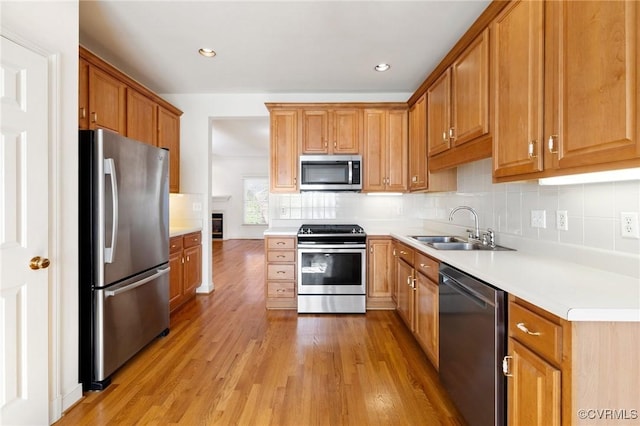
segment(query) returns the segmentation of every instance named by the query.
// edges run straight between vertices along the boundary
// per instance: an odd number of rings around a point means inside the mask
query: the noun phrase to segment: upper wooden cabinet
[[[89,129],[103,128],[114,131],[121,134],[126,135],[126,85],[109,74],[94,66],[89,66],[88,78],[89,86]]]
[[[427,123],[426,94],[423,94],[409,110],[409,189],[411,192],[438,191],[454,191],[457,186],[457,170],[453,168],[437,172],[429,172],[427,165]]]
[[[159,105],[157,108],[157,146],[169,150],[170,158],[169,170],[170,174],[169,179],[170,192],[179,192],[180,182],[180,117]]]
[[[364,109],[364,118],[363,191],[376,192],[405,192],[407,188],[408,136],[408,116],[406,108],[391,108],[387,109]]]
[[[130,138],[170,150],[170,192],[179,192],[180,157],[180,121],[181,111],[129,77],[84,48],[79,47],[79,129],[105,128],[119,133]]]
[[[429,170],[441,170],[491,156],[491,136],[489,129],[489,30],[485,29],[471,43],[433,83],[426,92],[428,154],[430,158]]]
[[[79,105],[78,103],[79,111],[79,129],[89,129],[89,66],[88,62],[81,58],[79,60]]]
[[[362,108],[338,108],[332,107],[322,108],[318,108],[301,109],[302,131],[302,139],[301,154],[359,154],[361,150],[362,132]]]
[[[127,89],[127,113],[126,117],[127,121],[127,136],[133,139],[157,146],[158,122],[158,105],[150,99],[143,95],[133,89]]]
[[[549,2],[514,2],[509,4],[491,25],[492,42],[493,86],[492,100],[494,144],[494,177],[496,181],[505,181],[636,166],[640,164],[638,85],[640,79],[640,62],[637,55],[640,42],[638,2]]]
[[[298,159],[297,147],[298,145],[298,127],[299,109],[272,109],[267,105],[270,109],[270,192],[297,192],[297,181]]]

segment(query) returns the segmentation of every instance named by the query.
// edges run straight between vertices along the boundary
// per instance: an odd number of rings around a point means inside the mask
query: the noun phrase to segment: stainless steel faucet
[[[480,234],[478,216],[475,210],[468,206],[461,206],[454,208],[451,212],[449,216],[449,221],[453,221],[453,216],[457,211],[462,210],[468,210],[473,214],[475,226],[475,229],[472,234],[470,230],[469,236],[469,240],[470,239],[480,240]]]

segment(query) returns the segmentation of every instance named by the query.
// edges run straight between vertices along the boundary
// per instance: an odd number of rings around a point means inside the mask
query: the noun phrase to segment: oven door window
[[[300,266],[301,270],[301,287],[319,286],[334,287],[361,287],[364,281],[362,276],[363,264],[362,260],[363,256],[361,252],[352,252],[334,253],[324,252],[308,253],[302,252]]]

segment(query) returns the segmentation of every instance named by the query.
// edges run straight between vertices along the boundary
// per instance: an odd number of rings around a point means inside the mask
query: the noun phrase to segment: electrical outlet
[[[638,227],[638,212],[621,212],[621,236],[627,238],[640,239],[640,231]]]
[[[200,202],[193,202],[192,206],[192,210],[195,212],[203,211],[202,210],[202,203]]]
[[[557,230],[561,230],[566,231],[568,230],[568,212],[565,210],[559,210],[557,211],[556,212],[556,226]]]
[[[532,210],[531,213],[531,227],[536,228],[546,228],[546,211],[544,210]]]

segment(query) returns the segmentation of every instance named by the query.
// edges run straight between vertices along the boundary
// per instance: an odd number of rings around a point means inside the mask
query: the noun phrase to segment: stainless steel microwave
[[[300,191],[360,191],[362,188],[362,155],[300,155]]]

